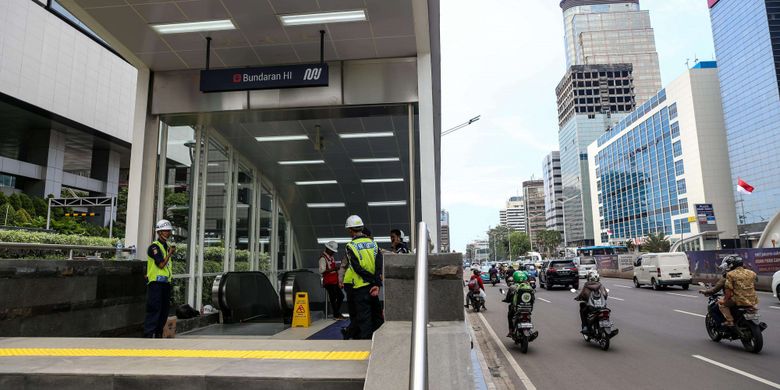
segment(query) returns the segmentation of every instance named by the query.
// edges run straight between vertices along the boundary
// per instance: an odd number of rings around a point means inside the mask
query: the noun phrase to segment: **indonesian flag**
[[[737,191],[741,193],[750,194],[754,191],[754,187],[750,185],[744,181],[740,178],[738,178]]]

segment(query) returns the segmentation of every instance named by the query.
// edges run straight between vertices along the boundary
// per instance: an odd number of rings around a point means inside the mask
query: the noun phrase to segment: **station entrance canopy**
[[[415,221],[427,221],[434,245],[438,245],[440,154],[440,107],[439,0],[361,0],[357,1],[267,0],[260,1],[222,0],[147,2],[103,0],[58,0],[139,71],[128,197],[128,213],[127,244],[145,247],[152,236],[154,218],[169,217],[180,226],[178,234],[192,248],[223,248],[223,270],[260,269],[263,254],[270,258],[269,271],[315,266],[324,241],[346,241],[344,222],[349,214],[360,214],[379,241],[388,241],[389,230],[399,228],[412,235]],[[206,68],[206,37],[211,39],[210,69],[276,67],[300,64],[319,64],[323,53],[328,78],[325,86],[244,91],[216,88],[227,92],[201,92],[201,71]],[[204,268],[204,250],[188,250],[185,267],[175,272],[188,280],[188,301],[209,287],[206,278],[220,270]],[[366,19],[352,22],[284,25],[284,17],[346,10],[362,11]],[[229,20],[234,30],[162,34],[156,24]],[[263,82],[257,75],[240,82]],[[320,50],[322,30],[325,30],[324,53]]]

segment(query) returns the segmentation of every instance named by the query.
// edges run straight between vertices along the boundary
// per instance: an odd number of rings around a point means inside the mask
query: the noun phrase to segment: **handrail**
[[[415,284],[415,302],[412,329],[412,340],[409,385],[409,390],[428,390],[427,330],[428,318],[428,250],[429,232],[425,222],[420,222],[418,226],[417,243],[417,254]]]

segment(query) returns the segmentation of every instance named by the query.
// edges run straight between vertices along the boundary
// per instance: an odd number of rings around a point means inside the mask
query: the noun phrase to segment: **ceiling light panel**
[[[402,178],[381,178],[379,179],[361,179],[361,182],[365,184],[378,183],[387,183],[402,182],[405,180]]]
[[[195,22],[164,24],[156,24],[149,26],[160,34],[171,34],[197,32],[219,31],[228,30],[234,30],[235,26],[230,19],[226,19],[222,20],[216,20]]]
[[[396,157],[392,157],[388,158],[360,158],[352,159],[353,163],[368,163],[389,162],[396,162],[400,161],[400,158]]]
[[[368,206],[371,207],[378,207],[399,206],[406,206],[407,202],[404,200],[400,200],[402,201],[386,201],[368,202]]]
[[[339,133],[339,137],[343,139],[366,138],[374,138],[393,137],[395,133],[391,132],[362,132],[360,133]]]
[[[335,180],[321,180],[317,181],[296,181],[295,184],[300,186],[313,185],[322,185],[337,184],[339,183]]]
[[[332,203],[307,203],[307,207],[310,208],[341,208],[346,207],[346,203],[341,203],[336,202]]]
[[[310,165],[323,164],[326,162],[323,160],[292,160],[288,161],[279,161],[278,164],[281,165]]]
[[[287,135],[285,136],[265,136],[255,137],[257,142],[271,142],[292,141],[307,140],[309,139],[307,135]]]
[[[365,10],[355,10],[331,12],[297,14],[279,15],[279,18],[283,26],[296,26],[318,24],[338,23],[349,22],[366,21],[367,19]]]

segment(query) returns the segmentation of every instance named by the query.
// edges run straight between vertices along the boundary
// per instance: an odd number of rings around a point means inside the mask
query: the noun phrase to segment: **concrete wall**
[[[80,123],[127,142],[131,142],[136,88],[136,69],[119,57],[107,50],[42,7],[29,0],[1,0],[0,5],[0,92]]]
[[[138,261],[76,261],[54,260],[0,260],[0,337],[44,336],[59,337],[111,336],[140,335],[145,309],[146,284],[144,279],[146,263]]]

